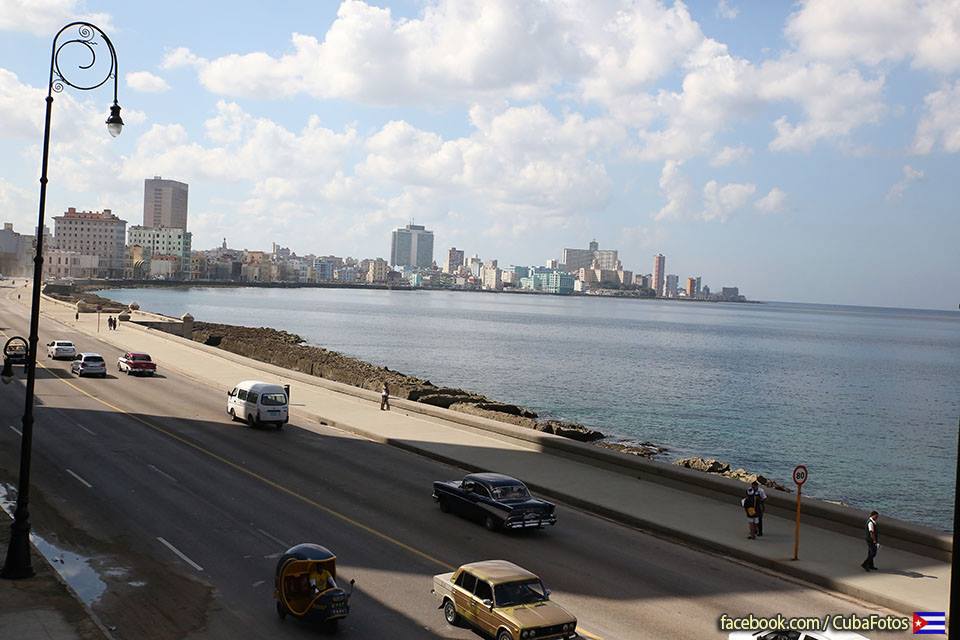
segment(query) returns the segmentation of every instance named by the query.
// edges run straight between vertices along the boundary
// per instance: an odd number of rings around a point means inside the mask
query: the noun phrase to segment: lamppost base
[[[29,530],[19,532],[16,521],[11,527],[11,536],[4,565],[0,573],[0,578],[7,579],[24,579],[33,577],[35,573],[31,561],[31,546],[29,540]]]

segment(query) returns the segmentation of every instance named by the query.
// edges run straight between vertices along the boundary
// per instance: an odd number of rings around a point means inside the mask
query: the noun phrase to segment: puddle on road
[[[31,531],[31,540],[37,549],[85,604],[91,605],[106,591],[107,585],[92,564],[103,564],[103,559],[87,557],[59,547]],[[12,519],[15,506],[15,488],[8,484],[0,482],[0,506]],[[128,570],[121,567],[107,567],[104,571],[104,576],[117,577],[126,575]]]

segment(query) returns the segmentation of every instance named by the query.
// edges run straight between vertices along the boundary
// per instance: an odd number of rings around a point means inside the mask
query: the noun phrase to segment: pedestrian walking
[[[79,311],[76,311],[75,314],[75,321],[79,322]]]
[[[877,511],[872,511],[865,525],[865,539],[867,544],[868,552],[867,557],[861,565],[865,571],[878,570],[875,561],[879,548],[879,538],[878,523],[879,515]]]
[[[113,330],[113,323],[114,321],[112,316],[108,316],[108,322],[107,320],[108,326],[108,330]]]
[[[744,509],[747,518],[748,526],[748,539],[755,539],[757,536],[757,526],[759,507],[759,496],[748,488],[746,496],[741,499],[741,505]]]
[[[763,517],[765,510],[765,502],[767,499],[767,495],[762,487],[756,479],[751,484],[747,491],[748,495],[752,493],[756,496],[757,518],[757,530],[756,535],[761,538],[763,534]]]
[[[384,382],[381,392],[381,397],[380,410],[390,410],[389,397],[389,390],[388,386],[386,382]]]

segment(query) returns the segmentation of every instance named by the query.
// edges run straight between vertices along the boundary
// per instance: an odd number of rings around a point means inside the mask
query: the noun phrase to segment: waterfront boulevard
[[[717,623],[722,616],[896,615],[890,610],[737,560],[640,531],[559,502],[555,528],[504,534],[440,511],[431,499],[432,481],[463,477],[464,469],[436,461],[502,456],[512,467],[500,470],[527,480],[549,458],[556,483],[575,481],[581,464],[403,410],[380,412],[375,401],[325,390],[328,406],[312,413],[303,383],[292,386],[290,423],[283,430],[255,429],[230,421],[225,413],[226,385],[217,380],[256,366],[226,359],[213,367],[210,351],[196,350],[196,367],[188,344],[159,351],[163,336],[123,324],[118,331],[107,331],[105,316],[97,335],[97,314],[82,314],[77,323],[70,310],[45,301],[40,328],[41,345],[57,337],[73,341],[81,351],[101,353],[109,366],[107,379],[75,378],[65,361],[38,360],[31,516],[38,547],[70,552],[86,558],[86,583],[70,585],[114,638],[320,638],[319,629],[295,620],[278,620],[272,597],[274,570],[279,553],[299,542],[319,543],[337,554],[338,581],[357,580],[349,615],[340,626],[341,637],[367,639],[480,638],[472,629],[448,626],[431,591],[432,577],[470,561],[509,559],[541,576],[557,603],[577,617],[582,638],[614,640],[728,638]],[[933,560],[912,560],[910,569],[889,570],[894,559],[911,555],[884,548],[879,557],[881,572],[867,575],[858,567],[866,547],[861,540],[835,570],[842,579],[860,581],[865,595],[880,586],[895,598],[927,597],[926,611],[945,608],[949,565]],[[727,517],[714,516],[713,506],[680,515],[691,533],[767,548],[773,556],[785,556],[793,538],[789,519],[771,517],[764,540],[746,541],[746,521],[734,499]],[[19,370],[15,383],[0,388],[0,477],[8,503],[16,480],[24,383]],[[29,288],[0,288],[0,330],[7,336],[27,334]],[[142,378],[117,374],[116,361],[127,350],[146,350],[158,363],[158,376]],[[29,611],[4,610],[5,591],[16,587],[0,581],[0,616],[30,633]],[[444,428],[457,436],[437,445],[432,459],[411,450],[428,451],[428,435],[417,435],[418,423],[425,434]],[[831,534],[810,532],[800,553],[821,554]],[[339,417],[381,432],[381,437],[361,437]],[[869,638],[905,638],[909,633],[871,633]],[[264,368],[259,378],[277,383],[277,376]],[[42,616],[36,616],[35,638],[42,634]],[[315,415],[339,416],[322,425]]]

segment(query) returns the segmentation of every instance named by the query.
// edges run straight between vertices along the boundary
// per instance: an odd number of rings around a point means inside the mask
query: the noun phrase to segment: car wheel
[[[278,432],[279,431],[283,428],[283,423],[281,422],[277,422],[275,428]]]
[[[255,428],[257,423],[256,420],[252,414],[248,414],[247,419],[247,425],[252,428]]]
[[[236,416],[235,411],[231,408],[228,412],[231,418],[231,421],[234,422],[237,420]]]
[[[459,623],[460,617],[456,610],[454,603],[450,600],[446,600],[444,604],[444,617],[447,623],[451,625],[456,625]]]
[[[438,498],[438,504],[441,512],[446,513],[450,513],[450,507],[446,499],[442,496]]]
[[[490,531],[497,531],[499,528],[499,524],[496,519],[491,515],[486,515],[484,522],[484,526]]]
[[[276,603],[276,609],[278,617],[282,620],[284,620],[287,614],[286,608],[282,604],[279,600]]]
[[[497,640],[514,640],[512,635],[509,631],[505,629],[501,629],[497,636]]]

